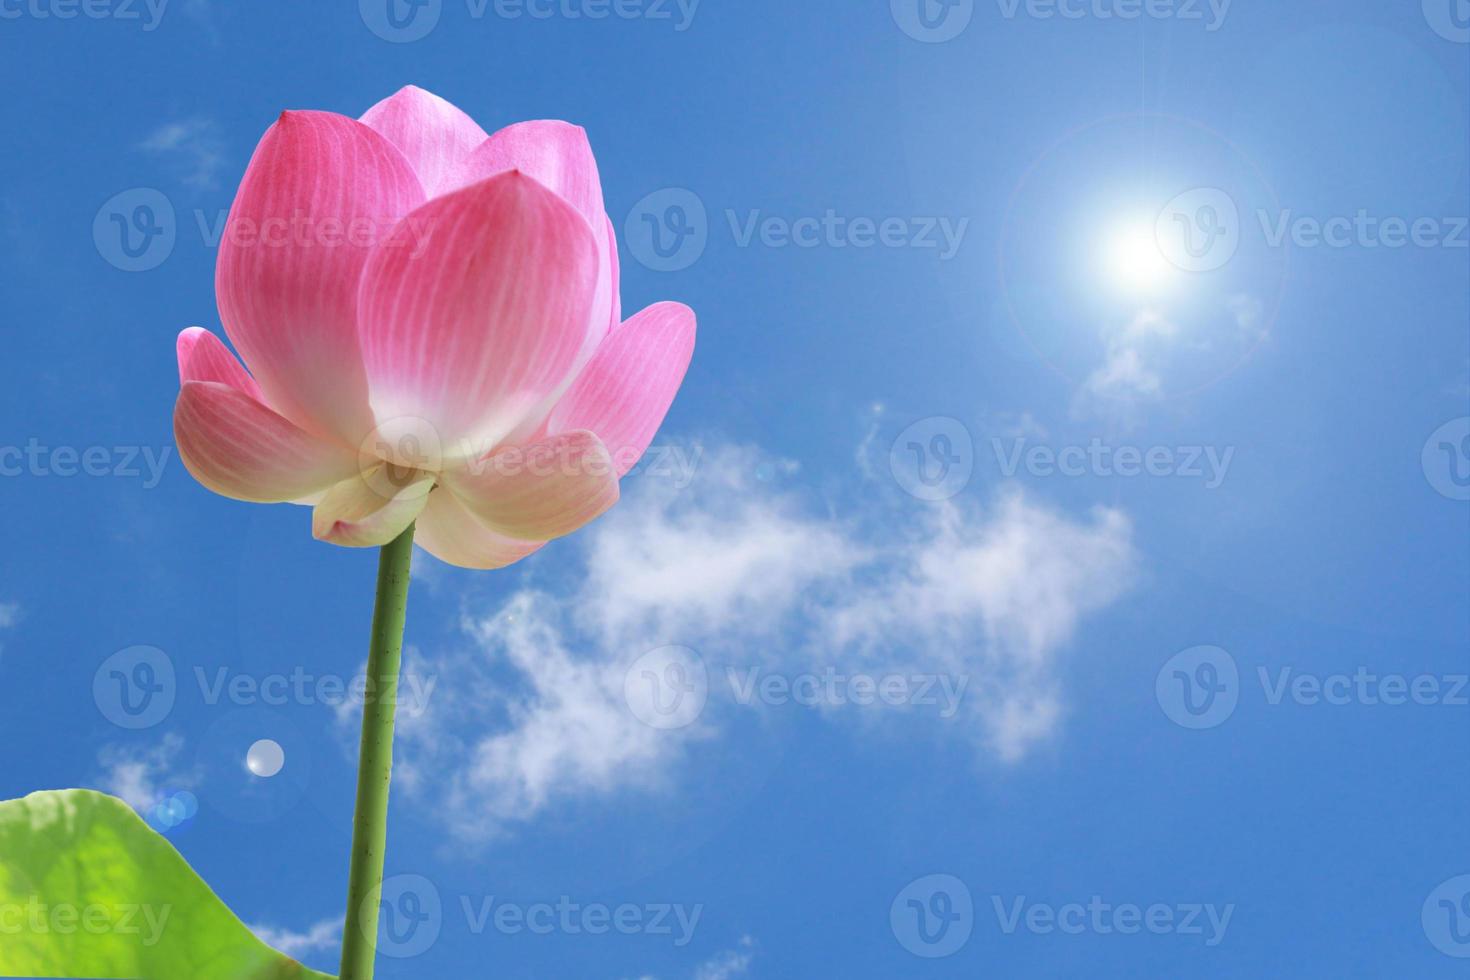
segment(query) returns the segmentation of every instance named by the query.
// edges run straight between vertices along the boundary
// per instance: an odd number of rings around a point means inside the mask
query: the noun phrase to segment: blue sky
[[[378,975],[626,978],[1462,976],[1470,945],[1470,686],[1470,173],[1470,12],[1463,1],[1294,3],[1096,0],[822,4],[570,0],[409,5],[155,3],[0,0],[5,155],[0,160],[0,469],[10,557],[0,569],[0,798],[79,784],[118,791],[145,811],[188,791],[199,811],[168,836],[241,917],[312,965],[332,969],[345,880],[357,719],[334,695],[363,668],[375,557],[313,542],[306,509],[236,504],[198,487],[173,454],[174,336],[193,323],[219,330],[212,288],[218,230],[255,141],[283,107],[356,114],[408,82],[452,99],[489,129],[527,118],[562,117],[588,128],[621,244],[624,308],[679,299],[701,318],[694,365],[653,451],[609,516],[505,572],[471,574],[417,554],[405,667],[421,696],[403,710],[388,862],[401,921]],[[112,667],[155,666],[174,700],[135,729],[105,682]],[[276,776],[252,776],[243,759],[264,738],[285,753]]]

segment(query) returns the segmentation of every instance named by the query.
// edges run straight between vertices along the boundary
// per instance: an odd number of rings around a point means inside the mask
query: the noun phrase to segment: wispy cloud
[[[198,117],[164,124],[153,131],[139,144],[139,148],[168,160],[179,169],[181,178],[186,185],[198,189],[210,189],[217,186],[219,173],[225,162],[224,144],[218,124],[209,119]]]
[[[730,980],[734,978],[747,976],[754,957],[754,944],[750,936],[741,938],[737,948],[720,952],[710,959],[698,965],[691,976],[691,980]],[[651,974],[645,974],[638,980],[658,980]]]
[[[340,917],[319,921],[303,932],[266,925],[250,925],[251,931],[264,942],[276,950],[298,960],[315,953],[338,949],[341,943],[343,921]]]
[[[19,602],[0,602],[0,630],[6,630],[12,628],[21,620],[22,610]],[[4,653],[5,647],[4,643],[0,641],[0,654]]]
[[[945,505],[833,519],[804,498],[756,476],[769,461],[753,450],[728,447],[707,454],[695,485],[685,490],[647,483],[582,537],[584,564],[572,596],[526,587],[492,611],[472,607],[463,624],[468,648],[431,657],[414,668],[456,678],[401,734],[401,759],[410,772],[435,772],[432,780],[409,780],[417,789],[447,796],[434,801],[463,837],[492,836],[566,798],[668,786],[691,746],[727,730],[729,703],[715,703],[687,727],[665,732],[640,722],[626,678],[641,654],[675,643],[730,664],[756,664],[785,671],[943,672],[966,682],[965,712],[956,726],[985,755],[1013,762],[1055,731],[1065,703],[1055,664],[1083,617],[1114,602],[1129,586],[1136,564],[1130,522],[1118,511],[1099,509],[1079,521],[1010,490],[985,509]]]
[[[96,784],[106,792],[121,799],[141,813],[155,806],[163,796],[163,786],[177,787],[195,781],[193,773],[177,768],[177,760],[184,746],[184,739],[176,733],[169,733],[156,745],[141,748],[129,745],[105,745],[99,753],[98,761],[103,770]]]

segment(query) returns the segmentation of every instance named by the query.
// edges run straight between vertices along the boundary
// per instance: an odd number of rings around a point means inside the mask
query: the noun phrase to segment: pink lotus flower
[[[621,478],[644,452],[672,402],[692,355],[696,318],[685,305],[661,302],[621,322],[617,249],[594,158],[582,129],[562,122],[534,120],[488,135],[456,106],[411,86],[373,107],[359,121],[327,112],[285,112],[263,137],[247,169],[225,228],[215,277],[221,321],[245,366],[211,332],[190,327],[177,340],[182,387],[174,414],[179,454],[200,484],[241,501],[311,503],[314,535],[331,543],[358,547],[384,545],[417,520],[416,542],[446,562],[479,569],[505,566],[596,518],[616,502]]]

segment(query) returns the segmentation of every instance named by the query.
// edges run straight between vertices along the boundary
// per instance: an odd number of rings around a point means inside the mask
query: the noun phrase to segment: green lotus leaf
[[[94,978],[101,980],[331,980],[265,945],[226,907],[169,842],[149,828],[128,805],[115,798],[83,789],[34,793],[22,799],[0,802],[0,976]]]

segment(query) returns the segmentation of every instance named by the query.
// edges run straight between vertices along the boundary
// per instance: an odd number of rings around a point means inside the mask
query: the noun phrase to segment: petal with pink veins
[[[359,304],[360,331],[373,408],[381,425],[408,418],[433,426],[446,461],[482,457],[568,381],[586,339],[590,306],[597,277],[597,244],[590,226],[573,208],[529,176],[512,171],[432,201],[404,220],[420,228],[416,249],[378,248],[364,272]]]
[[[262,389],[269,404],[299,426],[320,435],[333,435],[355,447],[373,428],[357,330],[357,302],[361,273],[374,246],[395,244],[388,238],[403,217],[424,202],[424,193],[408,161],[392,143],[368,126],[332,112],[285,112],[261,140],[243,178],[222,237],[216,271],[218,305],[225,330]]]
[[[502,568],[521,560],[542,547],[546,542],[518,540],[488,529],[480,522],[446,489],[440,488],[431,494],[427,506],[418,519],[415,542],[440,560],[459,567],[484,570]]]
[[[176,344],[180,381],[209,381],[228,385],[258,401],[264,400],[258,385],[224,344],[215,335],[198,326],[185,329],[179,336]]]
[[[386,544],[400,535],[424,510],[435,482],[435,475],[416,471],[398,472],[389,464],[381,464],[335,484],[315,506],[312,519],[313,535],[319,540],[347,547],[374,547]]]
[[[387,138],[400,150],[414,168],[427,195],[432,198],[464,185],[452,182],[452,178],[464,159],[489,138],[483,129],[454,104],[416,86],[407,86],[377,104],[361,117],[362,122]]]
[[[552,433],[585,429],[596,433],[611,454],[620,476],[627,473],[644,453],[663,420],[683,380],[694,349],[697,318],[688,307],[678,303],[666,302],[647,307],[611,333],[549,416],[545,431]]]
[[[594,433],[576,430],[531,446],[504,449],[489,457],[471,462],[465,468],[445,472],[442,482],[485,526],[514,538],[538,540],[557,538],[575,531],[608,510],[619,499],[618,476],[609,453]]]
[[[183,384],[175,406],[174,427],[179,454],[196,480],[216,493],[240,500],[271,503],[305,498],[347,478],[358,471],[358,454],[348,447],[315,437],[236,388],[220,382],[190,380]]]
[[[597,164],[584,128],[559,120],[538,120],[513,124],[491,135],[458,165],[451,182],[456,186],[465,186],[515,168],[546,186],[577,209],[595,230],[607,228],[606,241],[599,240],[599,280],[592,307],[594,322],[586,355],[619,320],[619,282],[615,232],[606,212]]]

